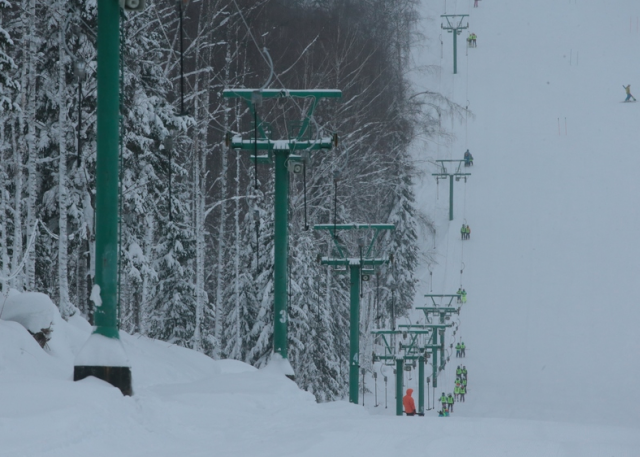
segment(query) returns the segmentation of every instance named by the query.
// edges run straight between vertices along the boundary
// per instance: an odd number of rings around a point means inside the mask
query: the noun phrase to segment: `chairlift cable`
[[[334,229],[332,234],[334,239],[337,235],[336,229],[337,223],[337,201],[338,181],[340,173],[337,169],[334,172]]]
[[[180,116],[185,116],[184,101],[184,45],[183,12],[183,0],[178,0],[179,26],[180,55]]]
[[[360,273],[359,277],[360,285],[360,298],[363,298],[363,283],[362,276],[363,256],[362,249],[363,251],[363,246],[359,246],[360,262]]]
[[[260,270],[259,267],[260,263],[259,262],[260,258],[259,253],[259,237],[260,221],[260,217],[259,210],[254,208],[254,218],[256,234],[256,273],[258,274]]]
[[[304,160],[303,163],[303,189],[304,211],[304,230],[308,232],[309,228],[307,217],[307,200],[306,179],[306,160]]]
[[[232,0],[245,27],[260,55],[270,68],[270,74],[267,80],[260,90],[267,89],[274,77],[280,84],[283,89],[285,87],[283,82],[274,70],[274,67],[272,59],[266,47],[261,48],[257,40],[245,18],[236,0]],[[301,112],[305,111],[301,105],[297,102],[295,98],[291,98],[292,101]],[[316,130],[319,131],[319,126],[313,117],[310,117],[311,121],[316,125]]]
[[[467,53],[466,78],[466,101],[467,101],[465,109],[465,149],[468,149],[468,122],[469,100],[469,58]]]
[[[257,144],[258,138],[258,130],[257,111],[257,107],[254,103],[253,107],[254,115],[254,188],[258,190],[258,148]]]

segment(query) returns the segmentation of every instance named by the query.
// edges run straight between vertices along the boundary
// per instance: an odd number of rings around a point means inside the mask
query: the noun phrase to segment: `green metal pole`
[[[119,101],[120,39],[119,27],[120,13],[119,2],[115,0],[98,0],[97,34],[97,141],[96,164],[96,211],[95,285],[91,297],[95,304],[94,321],[96,328],[76,357],[74,365],[74,382],[92,375],[119,388],[124,395],[133,395],[131,372],[124,349],[119,341],[118,318],[118,270],[119,156]],[[104,337],[119,343],[105,345]],[[107,349],[109,353],[108,359],[103,358]],[[109,366],[105,366],[105,360],[111,360]]]
[[[404,360],[401,358],[397,358],[396,361],[396,416],[403,416],[403,401],[402,403],[403,395],[403,380]]]
[[[433,350],[432,352],[433,358],[433,362],[432,360],[433,366],[432,374],[433,380],[433,387],[436,388],[438,387],[437,378],[438,380],[438,354],[437,350]],[[433,334],[433,344],[436,345],[438,340],[437,335],[438,333],[436,329],[434,329]]]
[[[454,176],[450,174],[450,201],[449,216],[449,220],[452,221],[453,219],[453,204],[454,180]]]
[[[453,30],[453,42],[454,62],[454,69],[453,73],[457,75],[457,30],[455,27]]]
[[[119,175],[118,171],[119,157],[118,145],[119,141],[119,6],[116,0],[98,0],[97,79],[97,145],[96,168],[96,213],[95,282],[100,288],[101,306],[96,307],[94,321],[96,328],[94,332],[110,338],[119,338],[118,325],[117,281],[118,261],[118,187]]]
[[[445,342],[444,329],[440,330],[438,330],[438,334],[441,330],[443,333],[441,334],[440,341],[440,347],[441,363],[444,367],[445,361]],[[440,323],[443,324],[445,323],[445,315],[444,313],[440,313]]]
[[[418,362],[418,382],[419,386],[418,407],[418,412],[423,415],[424,411],[424,357],[419,355]]]
[[[358,376],[359,370],[359,327],[360,283],[360,265],[350,265],[350,357],[349,388],[349,400],[351,403],[358,404],[359,386],[359,380]]]
[[[288,342],[287,329],[288,313],[287,280],[288,234],[288,206],[289,178],[286,166],[286,160],[289,154],[288,150],[275,150],[275,191],[274,204],[275,208],[274,225],[274,332],[273,336],[274,346],[274,352],[281,355],[283,359],[288,359]]]

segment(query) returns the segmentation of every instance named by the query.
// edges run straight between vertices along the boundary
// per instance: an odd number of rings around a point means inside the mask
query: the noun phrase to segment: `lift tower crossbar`
[[[287,269],[288,247],[288,215],[289,181],[287,166],[287,160],[301,161],[300,156],[294,156],[293,151],[330,149],[337,144],[337,136],[305,139],[310,122],[318,102],[322,98],[340,98],[342,94],[340,90],[234,89],[223,90],[223,98],[240,98],[247,104],[253,116],[255,133],[251,139],[245,139],[240,135],[226,134],[226,143],[233,149],[254,151],[253,159],[259,162],[272,162],[271,158],[275,155],[274,235],[274,314],[273,351],[288,362],[288,298],[287,293],[288,273]],[[256,105],[262,103],[263,99],[286,99],[291,97],[312,99],[297,132],[288,139],[271,140],[264,128],[265,124],[259,120]],[[258,151],[268,151],[267,155],[258,156]],[[291,368],[288,377],[293,378],[294,374]]]
[[[453,184],[454,178],[458,182],[462,177],[466,183],[467,176],[472,175],[469,173],[464,173],[460,172],[460,168],[464,160],[436,160],[441,170],[437,173],[433,173],[432,176],[444,179],[448,177],[450,181],[449,218],[450,221],[453,220]],[[455,167],[455,172],[449,172],[446,165],[448,163],[457,163],[457,167]]]
[[[395,225],[391,224],[318,224],[314,226],[314,230],[326,230],[330,232],[335,246],[336,257],[321,257],[320,262],[324,265],[349,267],[350,273],[350,345],[349,374],[349,401],[358,405],[359,393],[359,344],[360,298],[363,267],[367,266],[372,268],[390,262],[389,258],[375,256],[374,245],[380,234],[383,230],[395,230]],[[365,250],[365,239],[361,238],[358,244],[359,256],[351,257],[336,232],[340,230],[374,230],[374,235]]]
[[[436,303],[435,298],[445,298],[443,299],[449,298],[449,301],[447,305],[449,307],[451,307],[454,298],[460,299],[461,298],[461,294],[426,294],[425,297],[431,299],[433,306],[433,307],[437,308],[438,304]]]
[[[461,34],[461,31],[468,28],[469,24],[462,26],[463,18],[470,16],[466,14],[460,15],[441,15],[441,18],[445,18],[447,24],[446,28],[442,23],[441,28],[448,31],[448,33],[453,33],[453,42],[454,62],[453,73],[457,75],[457,36]]]

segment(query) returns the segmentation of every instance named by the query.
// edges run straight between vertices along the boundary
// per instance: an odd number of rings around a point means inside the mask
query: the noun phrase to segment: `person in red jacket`
[[[406,394],[403,398],[403,404],[405,412],[407,416],[412,416],[416,415],[416,410],[414,400],[412,397],[413,389],[409,388],[408,390],[407,388]]]

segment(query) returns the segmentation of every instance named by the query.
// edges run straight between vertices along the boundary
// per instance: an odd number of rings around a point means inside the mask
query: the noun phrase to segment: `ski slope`
[[[139,456],[352,456],[385,457],[406,454],[473,457],[534,456],[616,457],[637,456],[640,448],[640,397],[634,385],[640,374],[636,353],[640,313],[633,289],[640,267],[635,259],[638,248],[637,182],[640,104],[622,104],[625,83],[640,92],[640,64],[634,54],[640,42],[635,22],[640,13],[640,3],[631,1],[591,2],[584,0],[482,0],[476,9],[471,1],[436,0],[424,4],[426,46],[416,50],[416,65],[442,66],[442,71],[416,75],[416,90],[438,90],[472,111],[475,117],[462,122],[443,119],[443,126],[455,134],[454,141],[429,141],[416,147],[416,158],[425,164],[425,179],[419,183],[418,204],[432,216],[437,229],[434,251],[431,238],[423,244],[437,259],[430,285],[428,265],[421,266],[419,293],[453,293],[462,283],[470,297],[461,314],[461,335],[468,347],[469,391],[465,404],[458,404],[451,418],[437,418],[433,409],[423,418],[394,417],[392,374],[388,387],[388,408],[384,408],[382,379],[378,379],[378,407],[373,392],[365,397],[365,408],[342,401],[320,405],[281,375],[232,361],[213,361],[202,355],[164,343],[123,334],[123,343],[132,364],[135,396],[123,397],[106,383],[91,378],[75,384],[71,380],[74,358],[91,330],[80,318],[65,324],[57,315],[50,353],[45,353],[17,323],[0,321],[0,457]],[[458,158],[468,147],[476,159],[468,183],[455,183],[455,220],[448,222],[448,182],[435,186],[428,160]],[[439,14],[469,14],[470,30],[478,34],[478,48],[466,52],[463,32],[459,44],[459,75],[452,76],[452,37],[445,33],[441,55]],[[439,380],[452,391],[454,358]],[[472,229],[471,239],[462,243],[458,230],[465,219]],[[415,375],[406,384],[415,388]]]
[[[461,283],[469,295],[469,305],[464,308],[462,337],[469,348],[468,367],[473,376],[473,393],[457,416],[514,418],[632,426],[640,426],[640,394],[628,384],[640,376],[640,363],[634,354],[640,340],[637,329],[640,313],[633,291],[640,269],[637,257],[640,242],[631,229],[640,224],[638,202],[640,153],[639,105],[619,103],[626,97],[622,85],[630,84],[640,92],[640,62],[635,57],[640,41],[637,25],[640,3],[631,1],[600,2],[543,0],[501,2],[484,0],[474,9],[471,1],[447,1],[447,14],[468,14],[469,29],[459,36],[458,75],[452,76],[452,35],[444,33],[443,72],[416,83],[420,90],[434,84],[463,107],[467,105],[476,117],[454,125],[456,141],[439,145],[427,144],[421,152],[431,159],[461,158],[468,147],[476,160],[467,184],[455,183],[455,220],[448,224],[448,183],[440,184],[439,198],[434,204],[432,179],[423,183],[422,205],[437,210],[437,236],[438,265],[433,268],[434,293],[453,293]],[[464,219],[472,227],[471,240],[462,242],[458,232]],[[468,31],[478,34],[478,48],[466,50],[464,43]],[[431,47],[439,48],[439,30],[431,35]],[[433,17],[443,13],[441,3],[430,8]],[[421,294],[429,292],[422,281]],[[420,278],[429,278],[424,269]]]

